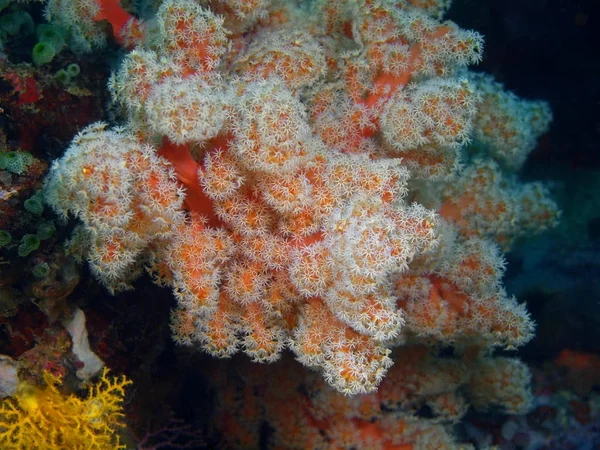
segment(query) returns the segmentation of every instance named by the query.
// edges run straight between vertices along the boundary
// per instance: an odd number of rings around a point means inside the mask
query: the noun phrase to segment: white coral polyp
[[[172,76],[153,89],[145,105],[145,112],[151,130],[157,134],[167,136],[173,143],[180,144],[203,141],[215,137],[222,128],[226,116],[224,107],[227,102],[227,95],[220,89],[210,84],[205,80],[199,77],[191,77],[184,79]]]

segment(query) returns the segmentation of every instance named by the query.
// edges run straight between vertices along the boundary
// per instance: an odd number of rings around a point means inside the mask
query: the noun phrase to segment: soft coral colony
[[[493,347],[517,347],[531,339],[534,327],[524,306],[506,294],[500,282],[505,267],[499,248],[507,249],[522,235],[554,225],[559,211],[540,183],[520,184],[515,175],[552,119],[546,103],[519,99],[489,77],[466,70],[482,58],[483,37],[441,19],[449,5],[444,1],[343,0],[306,2],[213,0],[164,0],[152,25],[136,23],[138,42],[109,80],[109,90],[125,125],[111,128],[105,123],[92,124],[76,136],[65,155],[54,163],[45,185],[46,199],[60,215],[77,217],[81,222],[68,244],[71,252],[88,261],[96,277],[112,292],[130,288],[132,281],[146,269],[157,283],[171,287],[179,303],[171,318],[173,337],[180,344],[198,347],[215,356],[228,357],[241,350],[256,362],[275,362],[288,348],[302,364],[320,371],[326,382],[345,395],[374,392],[393,363],[401,367],[411,361],[391,360],[391,348],[424,345],[432,352],[446,344],[482,362],[489,379],[506,378],[496,382],[521,400],[501,405],[516,411],[527,407],[527,371],[517,360],[490,357]],[[481,390],[470,397],[477,403],[488,392],[492,403],[502,397],[480,377]],[[52,1],[50,15],[60,16],[60,2]]]

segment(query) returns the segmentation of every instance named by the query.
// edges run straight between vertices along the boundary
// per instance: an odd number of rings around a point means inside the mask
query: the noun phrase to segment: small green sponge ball
[[[66,71],[71,78],[77,77],[80,73],[80,67],[79,65],[75,63],[72,63],[67,66]]]
[[[45,278],[49,275],[50,271],[50,269],[49,265],[45,262],[37,264],[33,266],[32,271],[33,275],[37,278]]]
[[[56,72],[55,76],[56,80],[65,85],[69,84],[71,80],[71,78],[67,71],[63,69],[61,69]]]

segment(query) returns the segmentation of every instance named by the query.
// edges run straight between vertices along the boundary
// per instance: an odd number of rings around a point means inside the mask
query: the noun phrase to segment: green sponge
[[[30,198],[24,201],[24,206],[27,211],[35,215],[42,215],[43,211],[43,206],[41,196],[35,195]]]
[[[10,233],[4,230],[0,230],[0,248],[4,247],[11,243],[12,239],[12,237]]]
[[[32,53],[32,60],[36,66],[40,66],[51,62],[56,55],[56,50],[53,45],[45,42],[38,42],[34,47]]]
[[[18,248],[18,256],[24,257],[28,255],[32,252],[39,248],[40,244],[40,240],[38,236],[31,234],[27,234],[23,236],[23,237]]]
[[[6,170],[12,173],[21,175],[25,172],[30,164],[33,163],[34,159],[32,155],[26,152],[16,151],[11,151],[9,152],[0,153],[0,170]]]
[[[38,227],[36,234],[40,240],[46,240],[50,238],[54,234],[56,230],[56,226],[55,226],[53,221],[49,221],[45,222],[42,222]]]
[[[33,266],[32,271],[33,275],[37,278],[45,278],[49,275],[50,271],[50,269],[49,265],[45,262],[37,264]]]
[[[39,42],[34,46],[32,54],[32,59],[35,65],[39,66],[51,62],[56,55],[62,50],[65,45],[65,33],[63,29],[54,25],[48,24],[42,24],[37,27],[36,32]]]
[[[49,24],[40,24],[36,29],[36,34],[39,42],[42,42],[51,45],[54,49],[56,53],[61,51],[65,44],[65,34],[62,28]]]
[[[16,10],[11,12],[7,12],[0,17],[0,35],[7,36],[26,35],[32,33],[35,28],[34,22],[31,16],[26,12],[22,10]]]
[[[66,71],[69,75],[72,78],[77,77],[80,73],[80,67],[79,65],[75,63],[72,63],[67,66]]]
[[[71,78],[67,71],[63,69],[61,69],[57,71],[55,75],[55,79],[59,82],[65,85],[69,84],[71,80]]]

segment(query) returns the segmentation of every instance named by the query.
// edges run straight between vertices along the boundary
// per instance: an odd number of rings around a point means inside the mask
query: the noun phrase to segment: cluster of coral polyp
[[[116,106],[127,122],[119,128],[96,123],[80,133],[62,158],[54,163],[45,186],[46,198],[58,213],[79,217],[81,224],[70,242],[70,250],[89,262],[95,275],[112,291],[124,289],[146,268],[158,283],[172,287],[179,304],[171,318],[174,340],[224,358],[242,350],[256,362],[274,362],[288,348],[302,364],[320,370],[329,384],[347,395],[374,391],[392,364],[391,348],[405,344],[454,344],[458,350],[519,346],[532,337],[533,326],[524,307],[507,296],[500,284],[504,264],[494,238],[510,243],[522,230],[514,226],[550,226],[558,215],[542,186],[519,186],[502,159],[492,161],[503,150],[502,141],[533,143],[551,121],[546,104],[509,98],[496,82],[467,73],[466,67],[482,58],[482,36],[439,19],[449,3],[390,1],[317,0],[313,2],[217,1],[202,5],[192,0],[164,0],[151,27],[146,25],[144,43],[128,53],[108,85]],[[459,186],[476,186],[472,194],[452,191]],[[478,107],[484,100],[489,117],[478,117]],[[464,150],[475,136],[481,144]],[[529,153],[531,145],[510,152]]]
[[[259,365],[237,360],[232,364],[217,364],[210,371],[216,390],[216,410],[212,416],[227,449],[266,449],[295,450],[308,449],[331,450],[474,450],[473,446],[455,437],[452,428],[462,417],[470,405],[482,410],[493,407],[516,414],[526,411],[532,397],[528,389],[529,375],[527,367],[516,359],[497,357],[466,361],[449,358],[438,358],[423,346],[403,346],[392,353],[397,362],[390,370],[376,392],[362,395],[344,396],[335,391],[316,373],[305,371],[294,362],[284,358],[284,363],[273,366]]]

